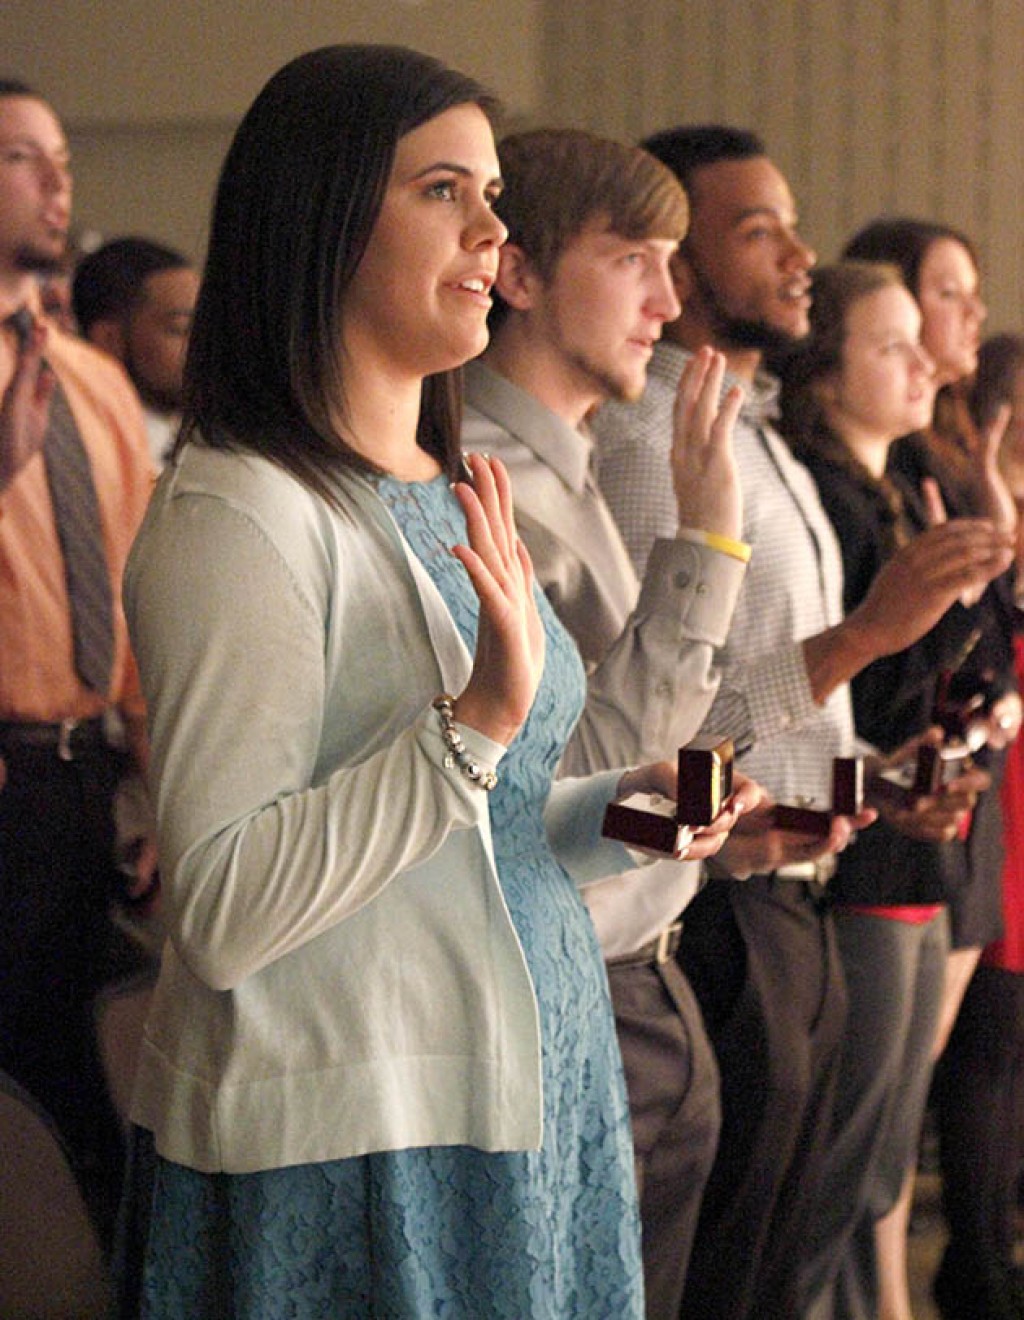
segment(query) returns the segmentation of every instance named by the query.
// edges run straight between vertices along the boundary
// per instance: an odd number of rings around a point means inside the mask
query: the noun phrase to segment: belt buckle
[[[672,955],[671,944],[673,939],[681,931],[681,922],[676,922],[662,930],[657,940],[654,960],[657,966],[668,961]]]
[[[771,873],[773,877],[780,880],[799,881],[813,884],[817,877],[817,868],[814,860],[807,860],[784,864]]]
[[[71,740],[81,721],[76,718],[66,718],[60,721],[58,739],[57,754],[59,759],[65,762],[71,762],[75,760]]]

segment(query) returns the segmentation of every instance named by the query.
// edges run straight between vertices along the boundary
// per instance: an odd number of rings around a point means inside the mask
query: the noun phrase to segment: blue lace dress
[[[603,966],[590,922],[574,885],[547,848],[541,815],[555,765],[581,707],[585,687],[577,652],[545,603],[546,667],[531,715],[501,765],[499,782],[490,799],[495,855],[503,891],[525,953],[538,1000],[542,1032],[544,1143],[539,1152],[489,1154],[466,1146],[413,1149],[242,1175],[205,1175],[156,1158],[142,1286],[142,1315],[169,1320],[381,1317],[387,1320],[451,1316],[452,1320],[623,1320],[642,1316],[641,1269],[628,1114]],[[478,605],[464,570],[449,550],[466,539],[465,522],[445,479],[410,486],[385,478],[378,489],[445,600],[471,652],[474,645]]]

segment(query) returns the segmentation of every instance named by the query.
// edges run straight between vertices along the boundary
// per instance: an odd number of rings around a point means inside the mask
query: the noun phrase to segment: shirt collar
[[[593,442],[587,431],[569,425],[533,396],[477,359],[467,364],[464,375],[466,402],[515,437],[576,493],[583,491],[592,462]]]
[[[745,399],[740,413],[746,423],[756,428],[778,417],[779,381],[767,371],[759,369],[755,374],[753,381],[742,380],[729,370],[725,372],[722,389],[723,397],[733,385],[739,385],[743,391]],[[693,355],[690,351],[670,341],[662,340],[655,344],[652,359],[648,369],[650,376],[659,376],[671,381],[674,389],[686,364]]]

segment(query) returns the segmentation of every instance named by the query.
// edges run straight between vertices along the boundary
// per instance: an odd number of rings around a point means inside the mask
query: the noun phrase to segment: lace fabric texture
[[[296,1318],[330,1317],[450,1317],[454,1320],[626,1319],[643,1315],[639,1239],[628,1115],[603,966],[591,924],[576,889],[547,847],[541,815],[556,763],[584,700],[584,677],[575,647],[542,601],[547,643],[545,673],[530,716],[501,764],[498,787],[489,795],[495,852],[502,887],[533,978],[542,1025],[544,1144],[539,1152],[487,1153],[466,1147],[416,1149],[241,1175],[204,1175],[157,1158],[143,1286],[143,1314],[149,1317]],[[444,479],[410,486],[385,478],[378,486],[413,549],[433,579],[471,651],[475,641],[478,605],[468,579],[449,547],[467,539],[461,512]]]

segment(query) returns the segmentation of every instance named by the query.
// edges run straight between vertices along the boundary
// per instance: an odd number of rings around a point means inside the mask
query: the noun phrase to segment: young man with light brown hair
[[[674,443],[661,468],[665,485],[676,492],[673,527],[655,546],[641,582],[594,481],[588,417],[609,398],[633,399],[643,391],[652,348],[679,309],[669,267],[687,224],[686,198],[670,173],[644,151],[568,129],[518,134],[498,145],[506,188],[497,208],[510,233],[501,253],[490,347],[468,370],[463,443],[501,457],[511,473],[519,531],[531,552],[539,585],[577,643],[588,671],[586,709],[562,763],[563,772],[580,773],[670,756],[697,731],[717,687],[715,650],[724,638],[745,569],[746,549],[737,539],[741,514],[729,435],[740,392],[718,405],[723,362],[710,352],[700,356],[678,392]],[[698,886],[698,859],[716,849],[738,813],[733,808],[718,822],[719,835],[697,836],[687,862],[661,861],[583,891],[606,958],[629,1095],[641,1205],[647,1313],[654,1320],[677,1320],[688,1251],[704,1182],[714,1154],[719,1122],[717,1073],[694,998],[673,956],[681,912]],[[740,780],[739,803],[753,809],[760,796],[756,786]]]

